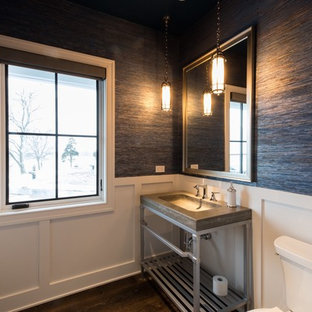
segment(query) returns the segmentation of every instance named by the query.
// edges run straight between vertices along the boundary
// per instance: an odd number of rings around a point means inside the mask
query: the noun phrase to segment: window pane
[[[8,98],[9,110],[8,114],[9,118],[9,132],[36,133],[51,133],[55,131],[55,74],[50,72],[9,65],[8,68]]]
[[[230,142],[230,172],[240,172],[240,165],[241,167],[240,160],[241,155],[240,157],[241,149],[240,151],[241,143],[234,142]]]
[[[244,141],[247,141],[247,104],[245,103],[243,103],[243,123],[242,128],[243,126],[242,130],[243,138]]]
[[[230,102],[230,140],[241,140],[241,120],[240,103],[236,102]]]
[[[230,142],[230,155],[235,155],[233,154],[240,155],[241,150],[240,149],[241,143],[237,142]]]
[[[230,172],[240,173],[240,156],[238,155],[230,155]]]
[[[9,202],[16,202],[54,198],[55,196],[55,141],[54,137],[25,135],[9,135]]]
[[[59,165],[59,184],[58,188],[59,192],[59,197],[81,196],[86,195],[95,195],[97,191],[96,185],[97,167],[96,168],[97,160],[97,147],[96,138],[60,137],[58,142],[59,146],[58,167]]]
[[[242,169],[242,173],[246,173],[247,169],[247,156],[245,155],[242,156],[243,162],[242,161],[243,168]]]
[[[97,131],[97,95],[96,80],[91,79],[59,74],[58,77],[58,125],[60,134],[77,135],[96,135]]]

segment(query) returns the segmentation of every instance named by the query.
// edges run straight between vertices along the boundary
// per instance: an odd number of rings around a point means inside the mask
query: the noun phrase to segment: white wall
[[[115,197],[113,211],[106,211],[100,208],[91,210],[87,207],[67,211],[53,210],[34,212],[17,212],[10,215],[0,214],[0,311],[15,311],[45,301],[138,273],[140,269],[139,262],[139,195],[147,193],[173,191],[176,183],[177,176],[171,175],[161,176],[126,178],[114,179]],[[165,232],[170,232],[169,227],[160,229]],[[163,251],[156,246],[155,252]]]
[[[124,178],[114,179],[115,201],[113,211],[104,211],[95,209],[91,211],[81,209],[65,213],[49,211],[33,213],[17,213],[13,215],[0,215],[0,311],[16,311],[22,308],[112,281],[139,272],[139,194],[171,191],[179,189],[184,189],[194,193],[193,184],[207,182],[210,191],[222,191],[216,197],[223,199],[228,183],[179,175],[165,175],[160,176]],[[257,307],[263,306],[267,307],[284,304],[282,293],[282,273],[279,259],[273,249],[273,241],[278,235],[285,234],[312,243],[312,197],[234,184],[237,189],[238,203],[253,209],[253,243],[255,303]],[[221,263],[221,269],[235,282],[239,279],[241,247],[239,239],[241,231],[235,230],[236,234],[231,236],[224,233],[214,233],[212,240],[203,242],[203,260],[205,265],[212,270],[218,268],[217,263]],[[225,242],[229,246],[234,246],[234,256],[230,258],[230,264],[225,261],[223,255],[229,253],[229,248],[219,242]],[[161,226],[160,230],[168,235],[171,226]],[[157,252],[162,251],[157,245],[152,251]]]

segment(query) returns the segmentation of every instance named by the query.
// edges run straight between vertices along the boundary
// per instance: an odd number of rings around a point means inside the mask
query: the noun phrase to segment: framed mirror
[[[183,68],[183,172],[190,174],[231,179],[252,182],[252,169],[253,161],[252,157],[253,141],[252,126],[254,111],[254,29],[250,27],[221,45],[221,48],[226,59],[225,68],[225,91],[219,95],[211,94],[211,113],[204,115],[203,93],[211,84],[211,57],[216,53],[216,49],[209,52]]]

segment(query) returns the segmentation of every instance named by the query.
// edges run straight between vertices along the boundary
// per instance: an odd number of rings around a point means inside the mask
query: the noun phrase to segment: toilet
[[[278,255],[280,256],[284,274],[286,294],[286,303],[289,311],[294,312],[307,312],[312,311],[312,297],[311,293],[312,285],[312,245],[287,236],[279,236],[274,242],[275,249]],[[275,308],[250,310],[249,312],[284,312],[276,306]]]

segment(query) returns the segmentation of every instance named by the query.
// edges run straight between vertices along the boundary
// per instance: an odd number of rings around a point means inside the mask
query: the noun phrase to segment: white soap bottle
[[[236,190],[233,186],[231,181],[230,187],[227,190],[227,206],[231,208],[235,208],[237,206],[236,203]]]

